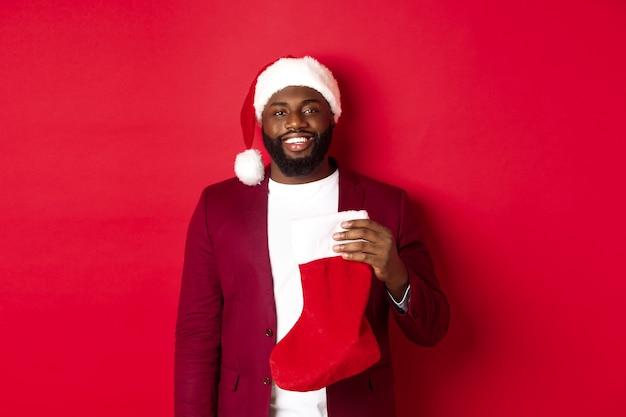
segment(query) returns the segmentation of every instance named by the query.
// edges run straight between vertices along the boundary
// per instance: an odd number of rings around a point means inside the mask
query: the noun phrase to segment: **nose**
[[[285,121],[285,128],[289,130],[296,130],[304,127],[308,125],[308,124],[302,114],[298,112],[290,112],[287,117]]]

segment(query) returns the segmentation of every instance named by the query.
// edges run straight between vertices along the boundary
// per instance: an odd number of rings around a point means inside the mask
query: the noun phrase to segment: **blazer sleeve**
[[[413,342],[423,346],[433,346],[441,340],[447,331],[450,313],[448,301],[441,289],[433,267],[432,261],[425,244],[419,227],[411,209],[408,197],[405,191],[401,191],[401,197],[399,203],[399,220],[397,234],[397,245],[399,255],[409,272],[410,298],[407,312],[403,314],[395,308],[390,308],[397,323],[407,338]]]
[[[207,228],[207,196],[205,190],[192,216],[188,230],[176,327],[174,387],[175,417],[215,417],[217,413],[217,389],[219,377],[221,346],[221,322],[223,299],[215,263],[213,247]]]

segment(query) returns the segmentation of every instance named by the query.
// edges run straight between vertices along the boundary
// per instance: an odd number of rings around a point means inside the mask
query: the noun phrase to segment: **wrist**
[[[403,273],[397,275],[397,278],[392,280],[387,280],[385,283],[386,288],[395,300],[400,300],[404,297],[406,292],[409,285],[409,281],[408,270],[405,269]]]

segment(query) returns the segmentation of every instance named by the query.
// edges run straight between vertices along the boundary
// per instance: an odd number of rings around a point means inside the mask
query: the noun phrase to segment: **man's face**
[[[273,161],[284,175],[290,177],[300,177],[310,175],[326,157],[331,141],[334,122],[332,113],[328,104],[322,95],[317,91],[307,87],[286,87],[273,95],[269,100],[262,114],[262,130],[264,143]]]

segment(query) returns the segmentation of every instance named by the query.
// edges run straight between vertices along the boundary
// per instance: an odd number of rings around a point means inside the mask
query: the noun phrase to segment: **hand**
[[[376,277],[385,284],[387,288],[395,299],[402,299],[408,285],[408,271],[398,255],[395,242],[391,230],[370,219],[361,219],[342,222],[341,226],[347,231],[334,233],[333,238],[337,241],[358,240],[354,242],[339,243],[333,246],[333,250],[341,255],[344,259],[363,262],[371,266]]]

